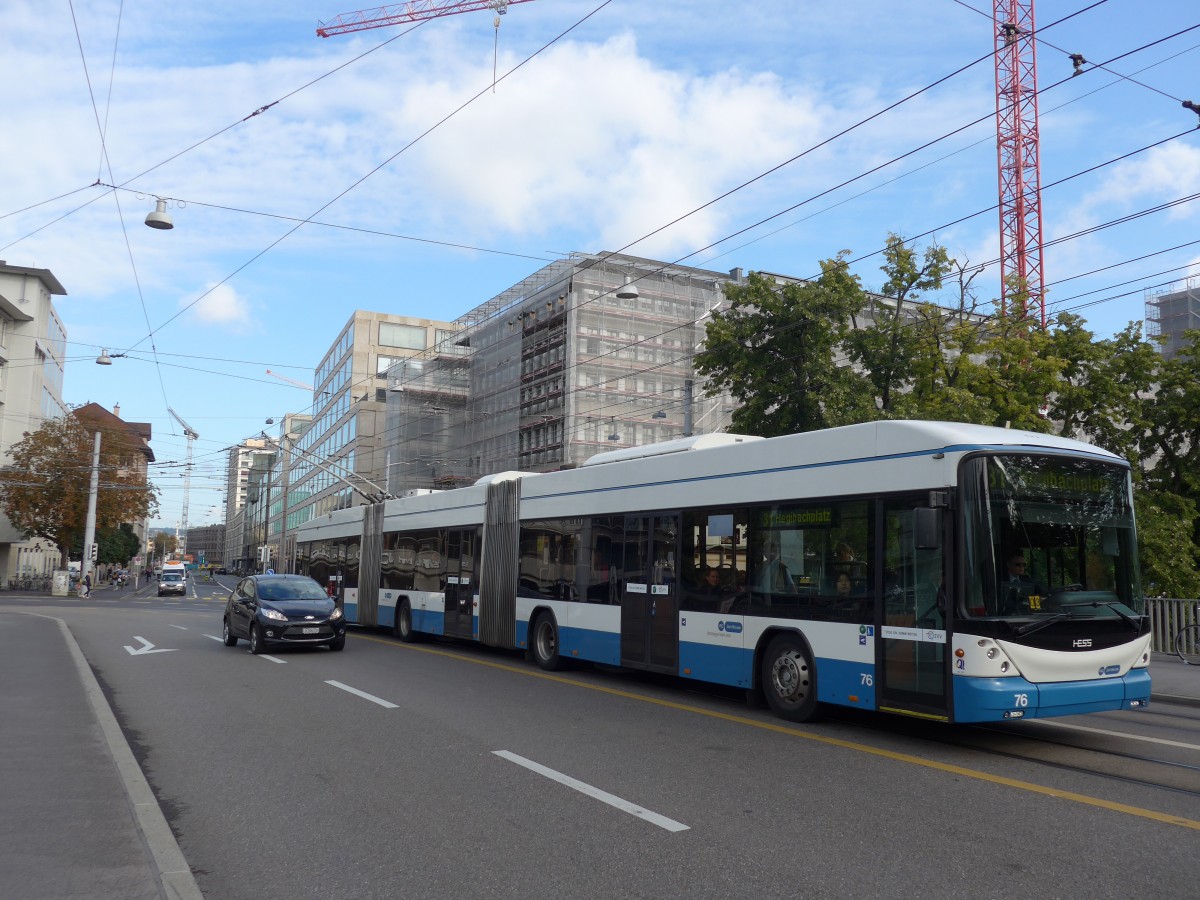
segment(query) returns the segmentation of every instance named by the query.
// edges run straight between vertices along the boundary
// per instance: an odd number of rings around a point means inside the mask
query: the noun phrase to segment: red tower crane
[[[411,0],[405,3],[342,14],[327,23],[322,22],[316,31],[323,38],[330,36],[419,21],[484,9],[492,9],[498,15],[505,15],[508,6],[526,2],[531,0]]]
[[[1007,309],[1013,295],[1024,289],[1021,312],[1026,316],[1037,315],[1045,326],[1043,255],[1034,9],[1034,0],[994,0],[997,132],[1000,234],[1001,296],[1002,308]]]

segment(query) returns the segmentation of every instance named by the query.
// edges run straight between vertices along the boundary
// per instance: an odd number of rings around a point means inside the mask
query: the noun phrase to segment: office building
[[[723,285],[742,275],[674,265],[623,254],[574,254],[549,265],[456,320],[452,333],[425,353],[394,363],[389,372],[387,423],[391,492],[454,487],[501,470],[546,471],[577,465],[598,452],[660,442],[690,434],[727,430],[734,405],[728,396],[707,397],[693,370],[693,355],[704,339],[706,317],[724,303]]]
[[[281,510],[272,511],[271,540],[283,530],[290,530],[318,515],[361,502],[363,496],[381,493],[387,480],[390,457],[384,442],[387,371],[401,361],[423,353],[452,336],[453,323],[385,313],[356,310],[344,325],[315,370],[311,421],[300,427],[297,417],[290,417],[287,472],[287,525],[279,519]],[[284,476],[282,468],[273,478]]]

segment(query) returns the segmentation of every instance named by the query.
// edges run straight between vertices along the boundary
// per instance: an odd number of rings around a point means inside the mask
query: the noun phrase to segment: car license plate
[[[316,627],[305,627],[301,629],[302,634],[315,634],[319,633],[320,629]]]

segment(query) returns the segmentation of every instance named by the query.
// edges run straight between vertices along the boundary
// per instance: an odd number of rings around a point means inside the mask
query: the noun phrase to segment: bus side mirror
[[[936,549],[940,547],[941,529],[941,510],[930,508],[919,507],[913,510],[913,527],[915,544],[918,549]]]

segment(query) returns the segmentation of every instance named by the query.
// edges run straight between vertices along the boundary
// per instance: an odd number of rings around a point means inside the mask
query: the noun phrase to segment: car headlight
[[[278,621],[287,621],[286,615],[279,611],[274,609],[262,607],[260,611],[265,618]]]
[[[337,620],[343,618],[344,613],[342,609],[336,606],[333,610],[330,615],[330,620]]]

